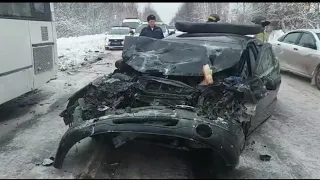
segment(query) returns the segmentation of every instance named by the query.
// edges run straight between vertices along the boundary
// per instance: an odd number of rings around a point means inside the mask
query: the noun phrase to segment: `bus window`
[[[31,3],[32,7],[32,15],[34,19],[34,20],[41,21],[52,21],[51,13],[50,8],[50,3]]]
[[[31,10],[30,3],[0,3],[0,17],[16,18],[31,17]]]
[[[45,8],[45,4],[43,3],[34,3],[35,12],[38,13],[46,13]]]

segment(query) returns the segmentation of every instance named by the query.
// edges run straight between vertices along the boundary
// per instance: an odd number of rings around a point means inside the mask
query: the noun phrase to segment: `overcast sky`
[[[163,22],[168,23],[170,23],[171,19],[173,18],[175,14],[178,10],[179,6],[183,3],[151,3],[154,9],[156,10]],[[141,12],[143,8],[146,3],[138,3],[139,5],[139,9]],[[146,19],[143,19],[143,21],[146,21]]]

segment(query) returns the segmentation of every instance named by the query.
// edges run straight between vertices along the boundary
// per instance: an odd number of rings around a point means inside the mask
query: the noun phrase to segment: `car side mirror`
[[[263,79],[265,86],[267,90],[276,90],[277,89],[277,85],[275,81],[272,79],[267,77]]]
[[[317,48],[315,44],[311,43],[306,43],[305,42],[304,47],[317,50]]]
[[[134,34],[133,30],[130,30],[129,32],[132,36]]]

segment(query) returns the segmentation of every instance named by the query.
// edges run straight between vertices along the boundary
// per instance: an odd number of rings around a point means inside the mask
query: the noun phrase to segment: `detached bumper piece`
[[[75,145],[78,141],[91,136],[113,132],[126,132],[168,136],[186,139],[197,142],[211,148],[215,152],[221,155],[225,161],[227,166],[234,167],[238,164],[241,150],[245,141],[243,132],[239,124],[223,120],[209,121],[197,116],[195,112],[183,109],[176,109],[147,107],[134,109],[129,113],[125,113],[118,115],[109,115],[101,117],[99,119],[84,121],[69,128],[62,138],[55,158],[54,165],[55,168],[61,168],[66,155],[73,145]]]

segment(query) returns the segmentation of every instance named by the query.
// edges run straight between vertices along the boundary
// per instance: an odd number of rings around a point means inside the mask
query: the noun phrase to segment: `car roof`
[[[119,26],[116,26],[111,28],[112,29],[132,29],[130,27],[122,26],[124,27]]]
[[[305,31],[316,33],[320,33],[320,29],[296,29],[289,32]]]
[[[245,48],[249,40],[258,40],[255,38],[242,35],[233,34],[221,33],[184,33],[182,34],[177,34],[169,36],[164,39],[169,40],[179,40],[177,39],[186,40],[190,40],[194,41],[195,40],[204,41],[208,41],[224,43],[228,44],[228,43],[232,44],[236,44],[242,46],[242,48]]]
[[[156,24],[161,25],[165,23],[162,22],[156,22]],[[145,21],[143,22],[141,23],[143,24],[147,24],[149,23]]]

